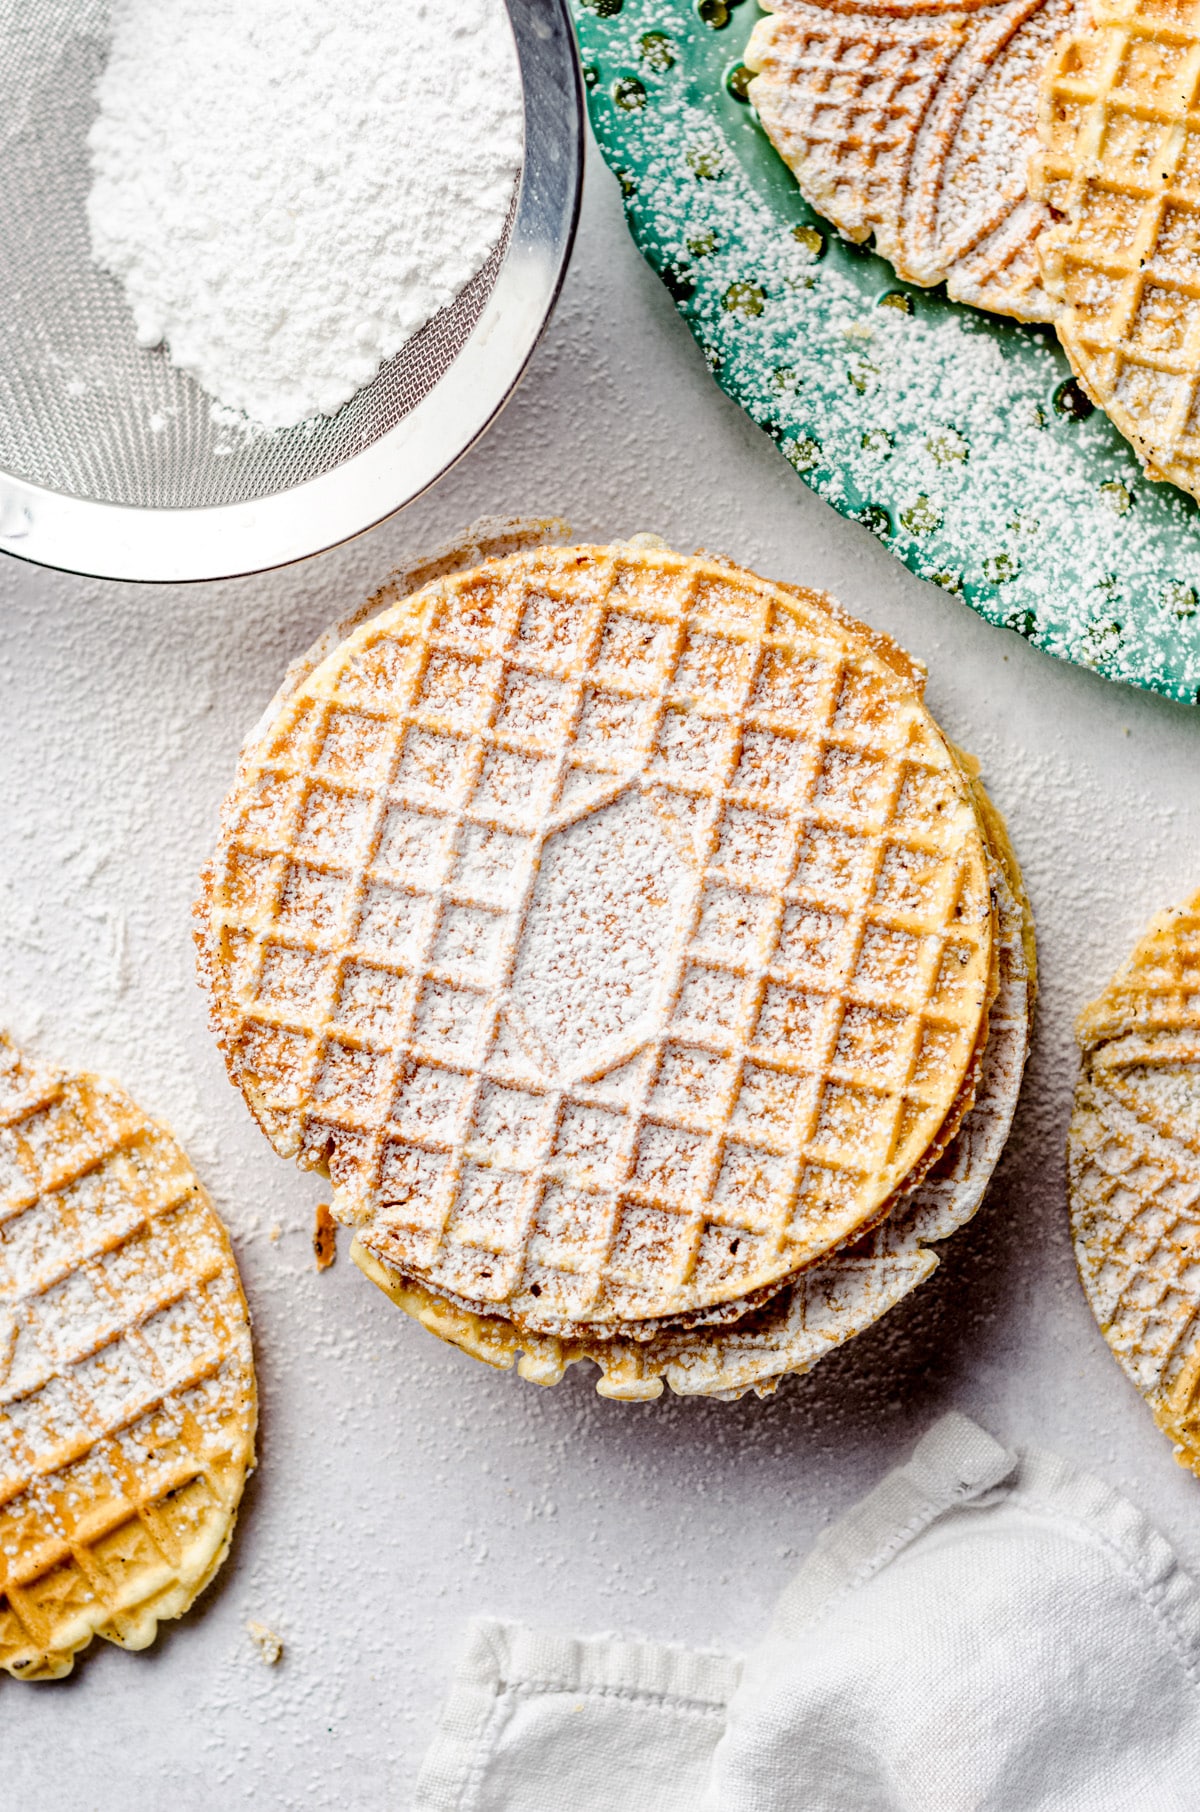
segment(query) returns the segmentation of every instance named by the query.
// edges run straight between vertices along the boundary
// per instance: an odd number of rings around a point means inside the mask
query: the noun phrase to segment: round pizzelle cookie
[[[1090,1306],[1114,1354],[1173,1442],[1180,1462],[1200,1474],[1200,1123],[1200,898],[1198,893],[1188,904],[1159,916],[1107,991],[1080,1016],[1077,1032],[1083,1055],[1068,1145],[1071,1225],[1077,1261]]]
[[[782,588],[716,559],[634,544],[538,550],[444,577],[366,621],[285,697],[243,758],[198,910],[201,973],[230,1072],[277,1149],[331,1175],[334,1211],[378,1257],[470,1309],[499,1309],[521,1327],[568,1335],[735,1306],[874,1224],[967,1108],[993,981],[993,929],[985,847],[966,781],[922,701],[910,664],[883,654],[817,596]]]
[[[246,1304],[226,1232],[175,1140],[110,1082],[31,1065],[0,1036],[0,1666],[25,1681],[61,1678],[96,1634],[131,1650],[149,1646],[161,1620],[180,1616],[214,1576],[228,1549],[244,1482],[254,1460],[256,1393]]]
[[[1074,14],[1074,0],[958,0],[767,0],[771,15],[755,25],[744,61],[756,73],[748,93],[772,142],[792,170],[806,200],[852,241],[873,240],[901,277],[924,287],[945,282],[950,298],[1030,321],[1051,320],[1055,307],[1043,289],[1035,243],[1051,219],[1045,204],[1027,192],[1028,160],[1036,144],[1039,81],[1043,64]]]
[[[1152,479],[1167,479],[1200,497],[1200,102],[1200,4],[1195,0],[1096,0],[1059,44],[1044,73],[1039,121],[1042,149],[1030,163],[1030,187],[1060,222],[1038,242],[1045,287],[1057,305],[1054,318],[1057,334],[1083,386],[1129,440]]]
[[[675,1393],[735,1400],[752,1388],[760,1398],[772,1393],[786,1375],[807,1373],[825,1355],[863,1331],[927,1278],[939,1261],[926,1242],[943,1240],[969,1220],[981,1203],[1010,1132],[1028,1050],[1037,976],[1032,917],[1004,829],[981,788],[976,789],[994,850],[999,845],[991,871],[998,910],[999,988],[992,1006],[980,1084],[972,1106],[945,1152],[918,1187],[898,1202],[874,1233],[806,1269],[762,1308],[731,1327],[659,1336],[649,1342],[568,1340],[519,1332],[508,1320],[467,1312],[389,1267],[355,1240],[350,1253],[365,1274],[423,1327],[475,1358],[502,1369],[516,1365],[521,1376],[543,1385],[557,1384],[570,1364],[590,1359],[601,1372],[595,1389],[603,1396],[624,1400],[657,1398],[667,1383]]]

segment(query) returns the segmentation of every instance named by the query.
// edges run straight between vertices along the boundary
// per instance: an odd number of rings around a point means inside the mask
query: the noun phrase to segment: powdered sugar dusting
[[[514,977],[513,997],[554,1059],[561,1053],[561,1074],[607,1057],[608,1068],[614,1042],[630,1044],[630,1055],[642,1044],[669,985],[669,966],[678,926],[690,917],[688,896],[694,868],[676,853],[650,800],[632,790],[553,835],[543,849]]]
[[[21,1678],[49,1677],[69,1671],[74,1653],[115,1616],[120,1636],[134,1644],[152,1637],[157,1618],[182,1612],[207,1577],[227,1538],[253,1452],[256,1402],[246,1308],[224,1233],[177,1145],[112,1086],[29,1067],[7,1040],[0,1040],[5,1102],[0,1111],[0,1140],[10,1161],[0,1204],[0,1664]]]
[[[784,593],[724,563],[623,546],[537,551],[444,582],[368,622],[309,677],[247,753],[200,910],[202,963],[228,1065],[276,1148],[332,1175],[335,1208],[383,1256],[467,1302],[501,1302],[531,1326],[623,1322],[730,1306],[853,1234],[925,1156],[973,1062],[990,969],[991,916],[982,840],[962,781],[916,690],[808,594]],[[314,804],[348,827],[311,843]]]
[[[874,233],[877,248],[904,278],[926,286],[946,281],[948,295],[1030,320],[1050,320],[1055,308],[1042,290],[1034,246],[1050,212],[1027,196],[1026,169],[1035,144],[1040,66],[1073,14],[1073,0],[1015,0],[963,10],[951,4],[924,8],[825,7],[814,0],[774,0],[771,19],[758,24],[745,53],[747,66],[758,71],[749,93],[772,141],[796,174],[804,197],[854,240]]]
[[[331,415],[478,273],[502,235],[523,153],[521,88],[512,36],[501,0],[414,0],[382,9],[370,0],[196,0],[113,0],[113,45],[98,91],[100,113],[90,137],[94,179],[88,210],[95,260],[123,280],[141,345],[167,344],[172,360],[221,403],[269,429],[290,426],[316,414]]]
[[[430,1330],[494,1365],[517,1363],[521,1375],[543,1386],[559,1383],[569,1365],[588,1358],[599,1367],[598,1393],[618,1399],[648,1400],[661,1395],[664,1379],[676,1393],[735,1399],[753,1388],[761,1397],[771,1394],[785,1375],[806,1372],[837,1347],[856,1336],[925,1280],[938,1262],[926,1243],[946,1238],[969,1220],[980,1204],[1002,1152],[1016,1108],[1031,1031],[1032,991],[1023,945],[1023,915],[1001,870],[993,868],[999,911],[999,988],[989,1015],[988,1038],[976,1100],[941,1162],[866,1240],[811,1267],[761,1309],[729,1327],[661,1336],[647,1341],[568,1342],[518,1331],[508,1321],[473,1315],[405,1282],[355,1246],[351,1251],[368,1275]]]
[[[619,174],[638,245],[668,281],[718,380],[821,496],[874,531],[908,566],[1056,655],[1191,701],[1200,689],[1200,609],[1191,569],[1196,517],[1190,498],[1145,479],[1133,453],[1099,411],[1062,387],[1070,372],[1049,331],[995,320],[899,289],[884,263],[835,245],[826,229],[807,222],[781,165],[746,111],[716,92],[733,35],[712,39],[684,6],[631,0],[608,24],[582,12],[580,28],[593,73],[592,116],[606,156]],[[671,45],[671,65],[654,68],[638,49],[649,24]],[[631,59],[638,64],[637,93],[628,98],[618,79]]]

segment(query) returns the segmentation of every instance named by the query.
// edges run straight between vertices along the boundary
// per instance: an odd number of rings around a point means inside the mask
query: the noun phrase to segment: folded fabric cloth
[[[1121,1495],[1051,1455],[1005,1450],[965,1417],[951,1414],[933,1427],[909,1460],[821,1538],[785,1592],[765,1641],[746,1661],[656,1643],[551,1637],[490,1620],[475,1624],[418,1785],[415,1812],[1193,1812],[1200,1804],[1200,1594],[1165,1542]]]

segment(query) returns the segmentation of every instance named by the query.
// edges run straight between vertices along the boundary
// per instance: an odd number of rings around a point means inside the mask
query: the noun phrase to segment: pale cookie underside
[[[758,71],[748,91],[767,133],[795,175],[805,199],[853,241],[874,235],[875,246],[902,278],[925,287],[945,282],[950,298],[1030,321],[1051,320],[1054,309],[1042,286],[1035,245],[1051,216],[1027,191],[1028,156],[1035,147],[1039,81],[1042,65],[1073,15],[1074,0],[1015,0],[969,7],[932,3],[918,7],[777,0],[771,15],[756,26],[746,51],[746,66]]]
[[[1072,1230],[1079,1269],[1091,1309],[1114,1355],[1193,1469],[1200,1472],[1200,1407],[1196,1363],[1200,1345],[1200,1154],[1161,1134],[1122,1103],[1086,1066],[1077,1089],[1069,1143]],[[1200,1095],[1199,1074],[1192,1079]]]
[[[1038,246],[1044,281],[1057,306],[1055,328],[1077,376],[1137,451],[1150,477],[1169,480],[1200,496],[1200,100],[1200,4],[1183,4],[1159,15],[1133,0],[1099,0],[1061,43],[1045,69],[1040,110],[1041,152],[1031,164],[1031,189],[1062,218]]]
[[[517,1361],[520,1373],[536,1383],[555,1384],[569,1364],[589,1359],[601,1370],[597,1391],[612,1398],[641,1399],[659,1396],[665,1382],[678,1394],[736,1398],[750,1389],[769,1395],[785,1375],[808,1372],[824,1356],[871,1325],[926,1278],[938,1263],[927,1242],[944,1240],[975,1213],[998,1162],[1014,1116],[1029,1040],[1032,988],[1024,934],[1027,918],[1000,870],[993,870],[999,905],[999,989],[989,1017],[989,1034],[976,1101],[936,1170],[865,1240],[812,1266],[742,1326],[643,1341],[570,1341],[518,1332],[509,1322],[456,1307],[384,1265],[356,1241],[351,1254],[370,1279],[425,1328],[486,1363],[505,1368]]]
[[[253,1462],[256,1396],[246,1305],[227,1236],[181,1150],[163,1127],[145,1117],[118,1088],[95,1078],[30,1067],[7,1040],[0,1040],[0,1666],[26,1680],[61,1677],[95,1634],[131,1649],[152,1643],[160,1620],[181,1615],[216,1572],[228,1548],[245,1477]]]
[[[230,1070],[277,1148],[331,1173],[336,1210],[377,1254],[450,1294],[504,1307],[528,1326],[649,1319],[746,1297],[868,1226],[935,1137],[970,1068],[989,990],[992,932],[985,852],[965,782],[914,686],[823,607],[717,561],[631,546],[545,550],[447,578],[367,622],[303,682],[244,760],[200,909],[201,963]]]
[[[1068,1139],[1071,1221],[1077,1261],[1090,1306],[1113,1352],[1172,1440],[1183,1463],[1200,1473],[1200,894],[1184,906],[1159,916],[1104,994],[1081,1014],[1078,1031],[1085,1052]]]

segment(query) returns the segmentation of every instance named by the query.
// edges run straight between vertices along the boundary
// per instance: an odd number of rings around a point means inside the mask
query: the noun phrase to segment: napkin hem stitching
[[[1166,1602],[1167,1581],[1156,1584],[1145,1578],[1136,1559],[1121,1542],[1102,1527],[1098,1519],[1062,1507],[1034,1493],[1016,1488],[1011,1491],[1008,1502],[1027,1513],[1040,1513],[1046,1520],[1069,1526],[1087,1536],[1130,1587],[1168,1637],[1168,1645],[1193,1686],[1200,1689],[1200,1667],[1197,1660],[1195,1635],[1191,1636],[1180,1626]],[[1193,1582],[1175,1560],[1171,1576],[1187,1589],[1189,1598],[1194,1596]]]
[[[499,1694],[562,1693],[580,1697],[619,1699],[691,1711],[699,1715],[724,1718],[727,1708],[725,1703],[674,1694],[668,1690],[654,1690],[620,1686],[596,1685],[581,1685],[577,1682],[565,1679],[514,1679],[499,1682]]]

